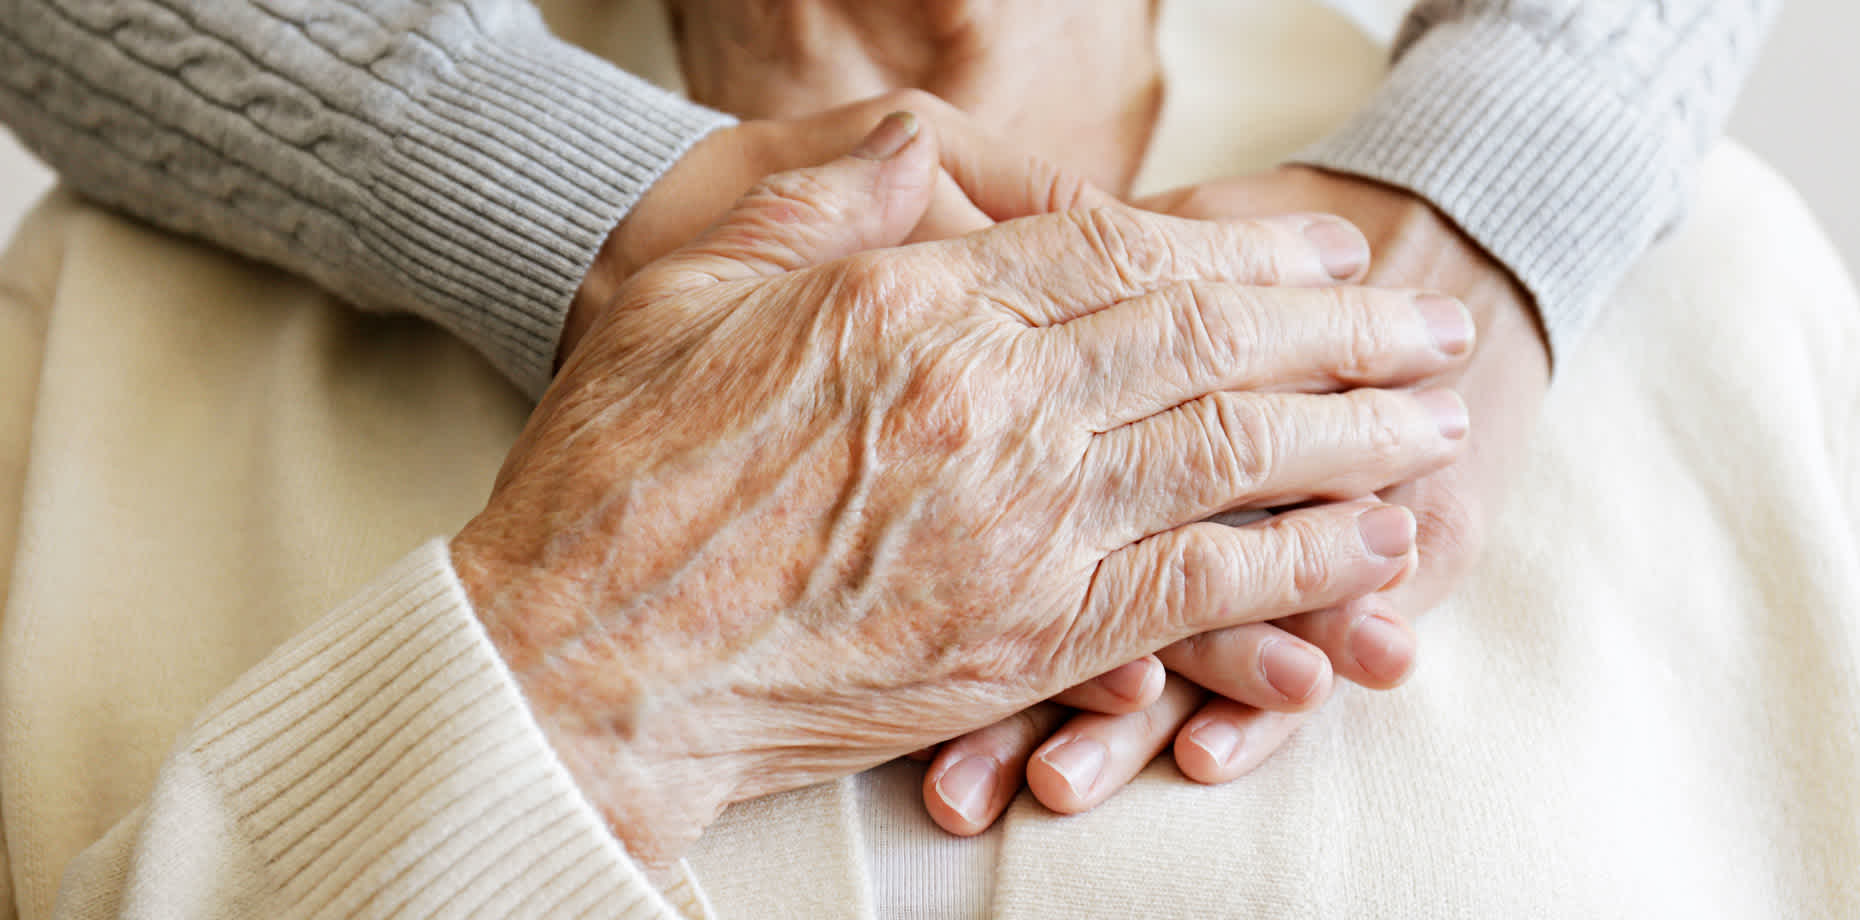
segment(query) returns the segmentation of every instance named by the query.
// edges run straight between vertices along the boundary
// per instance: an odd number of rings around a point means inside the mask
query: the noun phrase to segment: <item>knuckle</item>
[[[1164,609],[1171,625],[1180,628],[1202,619],[1202,613],[1225,598],[1232,596],[1233,566],[1225,545],[1204,528],[1194,527],[1180,532],[1174,554],[1165,599]]]
[[[819,169],[802,169],[778,173],[765,177],[745,195],[738,207],[749,216],[750,220],[733,222],[744,235],[764,244],[808,232],[810,228],[836,226],[852,219],[845,197],[836,193]]]
[[[1401,340],[1387,324],[1387,311],[1376,309],[1376,296],[1360,288],[1343,287],[1327,291],[1337,308],[1327,311],[1346,326],[1338,333],[1343,346],[1333,373],[1339,382],[1349,385],[1359,385],[1391,378],[1399,368]]]
[[[1407,455],[1409,420],[1413,411],[1405,404],[1410,398],[1392,391],[1382,390],[1360,390],[1350,396],[1357,406],[1356,434],[1360,450],[1365,460],[1377,469],[1388,470]]]
[[[1169,275],[1176,260],[1173,240],[1155,223],[1124,207],[1095,207],[1068,212],[1091,253],[1116,272],[1122,283],[1127,289],[1146,289],[1159,278]]]
[[[1331,542],[1319,524],[1309,517],[1301,515],[1282,515],[1273,519],[1268,531],[1275,537],[1268,543],[1278,550],[1271,557],[1281,576],[1267,582],[1282,585],[1284,593],[1278,597],[1280,609],[1299,610],[1306,606],[1305,599],[1322,594],[1332,582],[1334,572]]]
[[[1259,490],[1272,479],[1280,463],[1277,435],[1271,415],[1257,402],[1235,394],[1219,393],[1207,400],[1206,424],[1212,479],[1234,496]]]
[[[1185,301],[1184,320],[1188,327],[1184,330],[1210,373],[1219,378],[1245,379],[1244,371],[1254,355],[1254,347],[1260,342],[1262,333],[1260,317],[1255,310],[1244,308],[1235,290],[1230,287],[1202,282],[1190,282],[1179,287],[1181,298]]]
[[[1247,248],[1240,249],[1242,260],[1242,276],[1251,283],[1265,287],[1276,287],[1288,284],[1291,279],[1273,252]]]
[[[1237,236],[1226,249],[1235,256],[1243,280],[1252,284],[1269,287],[1289,284],[1296,280],[1294,269],[1310,245],[1301,239],[1295,240],[1286,229],[1274,223],[1259,221],[1246,221],[1228,225]]]
[[[765,177],[751,194],[753,199],[767,199],[772,204],[784,202],[816,208],[831,202],[833,198],[826,183],[822,181],[820,173],[812,169],[798,169],[773,174]]]
[[[1030,191],[1029,200],[1046,212],[1068,211],[1097,205],[1103,196],[1080,175],[1042,159],[1034,158],[1028,172]]]

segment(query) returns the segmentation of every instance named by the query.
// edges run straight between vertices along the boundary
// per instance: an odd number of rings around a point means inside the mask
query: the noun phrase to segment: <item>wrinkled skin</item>
[[[1438,290],[1461,296],[1475,309],[1480,347],[1464,378],[1480,431],[1463,462],[1385,495],[1416,506],[1425,561],[1416,578],[1380,595],[1285,620],[1197,636],[1068,690],[1056,700],[1092,711],[1074,718],[1063,707],[1037,706],[942,749],[926,776],[925,801],[934,819],[952,833],[977,833],[995,820],[1025,779],[1042,802],[1065,813],[1085,810],[1110,796],[1154,755],[1170,749],[1185,774],[1204,782],[1224,782],[1246,773],[1282,744],[1341,676],[1373,689],[1398,686],[1411,672],[1417,649],[1411,621],[1446,596],[1477,556],[1482,531],[1530,432],[1547,379],[1546,351],[1527,296],[1506,271],[1423,201],[1397,189],[1308,169],[1291,168],[1172,192],[1146,205],[1196,218],[1332,210],[1364,225],[1378,256],[1364,283]],[[1142,158],[1160,95],[1152,3],[1065,4],[1052,0],[878,0],[667,0],[677,22],[686,78],[701,100],[746,115],[792,115],[903,85],[936,89],[974,116],[976,124],[1122,191]],[[1057,750],[1077,738],[1097,743],[1067,755]],[[1096,776],[1079,774],[1081,756]]]
[[[1163,77],[1156,46],[1157,0],[1111,0],[1084,4],[1073,0],[668,0],[687,88],[695,100],[746,119],[795,118],[901,88],[925,89],[970,114],[1001,136],[1043,158],[1060,162],[1116,195],[1127,191],[1149,142],[1163,100]]]
[[[571,305],[558,350],[558,364],[572,352],[595,317],[613,303],[619,286],[644,266],[693,240],[761,180],[775,174],[817,165],[853,147],[885,114],[904,110],[930,122],[938,134],[942,173],[937,177],[929,205],[908,239],[941,239],[973,232],[1000,220],[1111,203],[1114,199],[1067,171],[989,136],[974,119],[935,96],[912,89],[896,89],[823,111],[746,121],[718,129],[700,140],[661,177],[609,235]]]
[[[1186,217],[1230,219],[1311,210],[1345,215],[1367,234],[1377,258],[1362,283],[1445,291],[1458,295],[1476,320],[1477,340],[1471,360],[1429,381],[1456,387],[1466,397],[1474,426],[1466,452],[1441,470],[1380,492],[1378,497],[1413,509],[1418,518],[1418,570],[1396,587],[1320,611],[1195,636],[1158,653],[1172,674],[1159,699],[1135,713],[1070,715],[1060,707],[1037,707],[943,747],[926,775],[925,803],[938,823],[956,833],[977,833],[994,821],[1024,779],[1040,801],[1061,813],[1087,810],[1111,796],[1156,755],[1168,749],[1185,776],[1207,783],[1229,782],[1254,768],[1282,745],[1324,698],[1324,691],[1293,700],[1274,690],[1258,665],[1263,649],[1275,644],[1302,646],[1331,664],[1336,674],[1368,687],[1391,688],[1406,679],[1415,661],[1412,621],[1443,600],[1477,560],[1486,524],[1496,512],[1513,471],[1522,461],[1548,382],[1548,352],[1529,298],[1507,271],[1425,202],[1396,188],[1306,167],[1289,168],[1177,190],[1142,203],[1146,207]],[[1078,764],[1097,765],[1097,776],[1079,777]]]
[[[563,761],[630,851],[649,866],[671,862],[728,803],[832,779],[997,720],[1085,678],[1195,634],[1335,604],[1385,585],[1412,565],[1413,521],[1405,510],[1369,501],[1328,502],[1243,529],[1194,522],[1225,508],[1364,495],[1452,463],[1464,432],[1463,407],[1451,392],[1381,390],[1439,376],[1460,362],[1432,337],[1411,293],[1335,287],[1310,230],[1348,225],[1306,217],[1249,223],[1184,221],[1114,207],[1019,220],[959,239],[891,250],[924,215],[939,171],[935,136],[889,118],[855,156],[769,179],[698,241],[637,273],[590,325],[513,448],[487,506],[450,544],[464,588]]]

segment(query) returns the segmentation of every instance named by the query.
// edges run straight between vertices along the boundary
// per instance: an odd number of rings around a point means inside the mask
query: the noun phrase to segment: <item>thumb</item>
[[[671,283],[700,285],[770,276],[828,262],[870,249],[895,246],[905,241],[928,207],[939,172],[936,138],[921,129],[922,121],[909,111],[888,114],[852,152],[821,166],[772,174],[741,198],[721,220],[661,263],[660,271],[672,273]]]

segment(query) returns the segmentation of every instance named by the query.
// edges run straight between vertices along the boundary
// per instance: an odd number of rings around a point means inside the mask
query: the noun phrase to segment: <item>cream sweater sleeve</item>
[[[688,874],[662,894],[630,861],[554,755],[472,612],[449,563],[445,542],[436,540],[418,549],[343,606],[269,656],[213,701],[166,761],[149,800],[66,869],[55,916],[64,918],[143,917],[234,918],[441,916],[674,918],[708,913]]]
[[[1535,297],[1555,351],[1567,350],[1593,321],[1606,295],[1651,242],[1683,212],[1702,154],[1715,139],[1780,0],[1422,0],[1410,14],[1396,42],[1394,69],[1371,103],[1356,118],[1298,158],[1304,162],[1373,178],[1414,191],[1432,202],[1513,271]]]
[[[306,276],[360,306],[422,314],[463,338],[533,396],[547,386],[567,306],[604,238],[659,175],[725,117],[672,96],[550,36],[527,0],[0,0],[0,119],[78,191],[107,205]]]

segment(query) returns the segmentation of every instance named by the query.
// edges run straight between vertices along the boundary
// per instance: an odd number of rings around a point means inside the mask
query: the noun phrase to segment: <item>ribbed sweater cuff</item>
[[[694,143],[730,118],[671,95],[536,28],[511,27],[490,35],[439,35],[447,60],[423,60],[391,79],[410,91],[389,161],[375,188],[398,218],[382,229],[389,240],[405,236],[405,250],[382,252],[406,289],[407,308],[437,310],[437,320],[485,353],[504,373],[534,397],[547,386],[569,303],[608,234],[647,191]],[[444,19],[430,26],[440,32],[458,24]]]
[[[1555,355],[1569,349],[1592,322],[1606,296],[1676,208],[1683,165],[1671,162],[1679,153],[1654,114],[1634,105],[1607,77],[1605,64],[1584,60],[1507,19],[1492,17],[1435,23],[1407,48],[1370,104],[1340,130],[1294,158],[1301,162],[1376,179],[1414,192],[1433,203],[1516,275],[1536,299]]]
[[[303,916],[561,916],[676,917],[666,899],[645,879],[582,796],[531,717],[517,687],[472,613],[441,540],[414,552],[344,606],[274,654],[219,698],[212,714],[196,729],[192,749],[235,813],[241,832],[262,855],[271,894]]]

